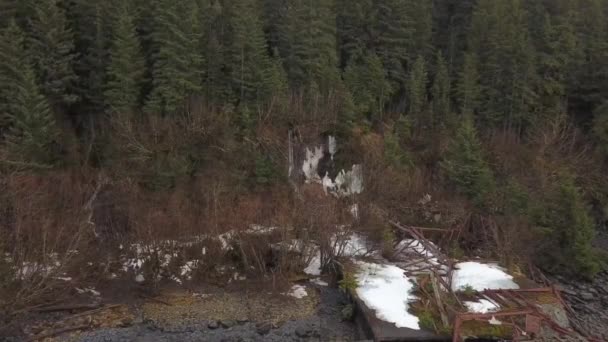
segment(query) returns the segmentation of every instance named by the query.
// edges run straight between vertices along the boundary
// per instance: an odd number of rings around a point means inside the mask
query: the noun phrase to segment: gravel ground
[[[596,276],[592,282],[588,282],[562,277],[556,277],[554,279],[561,289],[563,297],[566,301],[576,313],[575,321],[579,327],[587,333],[595,337],[608,341],[608,272],[602,272]]]
[[[207,341],[211,342],[264,341],[288,342],[293,341],[353,341],[358,340],[355,325],[349,322],[343,322],[341,318],[341,310],[347,302],[339,290],[327,287],[320,287],[320,303],[315,313],[309,317],[297,320],[289,321],[277,326],[270,323],[264,323],[228,321],[203,321],[182,326],[163,327],[149,321],[136,324],[130,327],[118,329],[104,329],[83,333],[78,336],[67,336],[57,340],[62,341],[96,342],[133,341],[159,342],[170,341]],[[258,322],[267,322],[266,317],[260,317]]]

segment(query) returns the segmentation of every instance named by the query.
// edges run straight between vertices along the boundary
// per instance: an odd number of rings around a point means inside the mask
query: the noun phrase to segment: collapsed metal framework
[[[403,225],[396,221],[390,219],[389,223],[396,229],[410,236],[424,247],[424,252],[418,251],[418,258],[404,265],[403,268],[411,275],[429,274],[433,292],[429,297],[434,298],[440,313],[444,326],[448,326],[448,319],[447,308],[454,314],[452,342],[463,342],[462,332],[463,324],[468,321],[482,321],[487,322],[493,319],[502,318],[501,324],[513,328],[513,341],[522,341],[540,335],[543,324],[561,336],[581,336],[591,342],[601,342],[602,340],[588,335],[583,330],[578,328],[575,320],[576,314],[563,299],[558,289],[550,284],[547,278],[538,270],[534,270],[535,278],[540,278],[545,287],[512,290],[486,290],[475,293],[479,297],[487,300],[504,309],[489,313],[476,313],[462,312],[442,301],[439,291],[439,285],[449,293],[463,307],[461,302],[452,290],[452,275],[454,268],[454,262],[442,253],[440,249],[423,235],[422,231],[430,231],[442,233],[446,239],[453,239],[455,234],[458,234],[459,229],[446,229],[418,227]],[[563,327],[541,309],[538,302],[529,297],[537,298],[542,295],[551,299],[555,305],[564,308],[570,322],[575,329]]]

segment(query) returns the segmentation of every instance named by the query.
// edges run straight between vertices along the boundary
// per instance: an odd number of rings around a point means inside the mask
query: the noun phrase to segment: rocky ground
[[[182,306],[172,302],[168,305],[158,302],[152,302],[142,306],[136,314],[132,324],[121,328],[103,328],[82,333],[59,336],[55,341],[85,342],[128,341],[207,341],[211,342],[262,341],[360,341],[354,324],[343,319],[343,309],[348,307],[348,301],[338,289],[324,286],[307,285],[309,296],[300,299],[292,298],[282,301],[283,307],[277,308],[279,301],[270,298],[283,298],[276,295],[243,297],[241,301],[234,297],[223,295],[215,299],[207,298],[203,302],[209,305],[201,305],[180,299]],[[277,310],[265,311],[273,307]],[[224,305],[216,305],[224,301]]]
[[[596,276],[592,282],[587,282],[558,276],[554,278],[561,288],[562,292],[564,298],[574,311],[577,317],[576,321],[581,328],[596,337],[604,340],[608,340],[608,272],[602,272]]]

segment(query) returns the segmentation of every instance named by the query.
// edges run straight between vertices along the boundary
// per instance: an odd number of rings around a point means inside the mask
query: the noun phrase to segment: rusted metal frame
[[[520,316],[529,314],[534,313],[534,310],[529,309],[527,310],[507,311],[481,314],[482,313],[461,313],[457,314],[454,325],[453,335],[452,342],[461,342],[462,340],[460,334],[461,325],[465,321],[473,320],[486,321],[490,319],[499,317]],[[513,326],[517,329],[522,330],[513,322],[512,321]]]
[[[397,222],[392,220],[388,222],[396,228],[409,234],[418,241],[429,251],[442,263],[447,264],[446,259],[438,249],[434,245],[427,243],[428,241],[415,227],[409,226],[404,226]]]
[[[512,306],[510,302],[509,302],[504,298],[497,294],[498,293],[487,291],[482,291],[481,294],[488,297],[498,304],[502,307],[508,307]]]
[[[551,328],[557,332],[564,335],[571,335],[575,333],[575,331],[568,329],[566,329],[557,324],[553,319],[544,313],[533,303],[521,295],[521,293],[553,293],[562,304],[565,304],[558,290],[554,287],[544,287],[546,288],[523,289],[495,290],[485,290],[484,293],[493,293],[505,295],[509,295],[513,300],[517,299],[523,301],[527,307],[532,308],[537,316],[541,318],[545,322],[550,325]],[[588,336],[584,336],[591,341],[595,338]],[[564,305],[564,309],[568,310],[568,306]]]
[[[481,319],[485,318],[490,319],[493,317],[497,318],[502,317],[517,316],[536,313],[536,310],[532,309],[525,309],[521,310],[517,310],[501,311],[489,313],[462,313],[458,315],[464,320],[468,320],[476,318],[481,318]]]

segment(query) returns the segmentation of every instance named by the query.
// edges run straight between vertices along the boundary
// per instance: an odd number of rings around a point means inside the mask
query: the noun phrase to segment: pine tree
[[[10,115],[11,125],[6,135],[6,141],[12,161],[26,165],[46,168],[57,162],[58,157],[56,148],[59,132],[48,102],[39,90],[35,79],[34,72],[28,64],[22,66],[23,77],[22,84],[18,85],[19,89],[15,100],[15,107]]]
[[[441,53],[438,53],[436,60],[436,73],[434,79],[432,91],[433,101],[433,112],[435,123],[435,125],[443,123],[449,120],[451,101],[450,94],[451,96],[451,87],[449,74],[446,62]]]
[[[107,71],[107,82],[104,93],[106,105],[109,110],[114,113],[131,112],[139,106],[145,70],[145,62],[143,58],[140,44],[129,8],[123,6],[118,12],[116,16],[109,54],[110,56]]]
[[[354,99],[358,113],[366,115],[371,115],[372,119],[380,119],[386,103],[391,95],[392,91],[381,61],[374,53],[355,59],[348,65],[344,73],[344,80]]]
[[[578,6],[580,13],[579,23],[580,45],[584,54],[584,61],[580,66],[577,78],[576,88],[573,92],[574,97],[579,101],[588,106],[594,107],[600,105],[604,99],[608,98],[608,11],[603,0],[581,0]]]
[[[31,38],[29,42],[29,53],[36,71],[42,91],[52,100],[53,104],[66,107],[76,102],[78,98],[75,94],[75,87],[77,79],[74,69],[76,55],[74,51],[74,37],[68,24],[64,10],[58,5],[57,0],[40,0],[35,3],[33,20],[31,22]]]
[[[17,9],[18,4],[19,0],[0,0],[0,29],[3,29],[9,25],[10,21],[16,19]]]
[[[31,14],[32,5],[35,3],[34,0],[0,0],[0,29],[3,29],[9,26],[10,23],[13,19],[20,26],[25,26],[27,23]]]
[[[418,56],[415,63],[414,63],[410,72],[407,85],[409,109],[410,115],[421,118],[427,102],[427,85],[428,79],[424,57]],[[422,123],[421,119],[418,123]]]
[[[109,62],[109,51],[112,28],[112,21],[114,10],[111,6],[112,2],[104,0],[74,0],[74,4],[69,9],[69,17],[75,30],[76,50],[80,53],[75,68],[79,80],[78,89],[78,94],[82,100],[83,115],[90,115],[101,112],[105,107],[104,91],[106,83],[106,72]]]
[[[40,91],[31,65],[26,57],[23,34],[13,20],[0,36],[0,85],[2,85],[0,96],[3,104],[2,109],[8,122],[5,137],[11,165],[27,165],[41,167],[47,167],[56,161],[55,144],[59,134],[54,118],[47,101]]]
[[[153,89],[146,105],[146,111],[153,113],[173,114],[180,110],[191,96],[199,94],[201,90],[203,58],[200,49],[200,18],[197,4],[195,0],[174,1],[170,0],[158,0],[158,6],[155,18],[156,24],[152,37],[156,52],[153,58]]]
[[[591,279],[601,270],[597,255],[592,245],[595,235],[594,223],[578,187],[574,183],[573,177],[568,174],[561,174],[554,189],[544,200],[541,206],[543,215],[536,215],[537,224],[542,227],[545,233],[544,240],[546,247],[541,250],[539,259],[543,267],[551,271],[565,271],[572,275],[581,276]]]
[[[243,0],[243,1],[227,3],[224,9],[229,33],[226,38],[224,43],[227,47],[226,61],[235,95],[241,103],[252,103],[256,104],[267,102],[273,95],[282,93],[286,82],[281,80],[282,74],[279,63],[273,63],[268,53],[258,6],[256,0]]]
[[[339,80],[336,27],[336,16],[334,10],[333,0],[292,0],[287,8],[286,17],[281,29],[281,34],[279,44],[279,51],[283,60],[290,84],[294,90],[316,88],[324,95],[330,91]]]
[[[231,79],[225,75],[226,65],[225,54],[226,56],[228,48],[223,33],[228,31],[228,24],[223,14],[224,10],[219,1],[206,1],[200,5],[201,7],[201,12],[205,14],[202,24],[204,35],[202,35],[201,48],[203,56],[203,69],[204,73],[203,92],[208,102],[214,104],[221,105],[234,102],[234,93]]]
[[[475,55],[471,54],[465,54],[463,69],[460,74],[457,91],[461,114],[471,117],[475,113],[478,108],[481,94],[479,75],[477,68],[477,59]]]
[[[520,132],[531,123],[535,121],[534,113],[537,97],[535,91],[537,81],[535,52],[529,34],[527,13],[521,0],[479,0],[473,14],[471,30],[469,36],[469,52],[476,54],[479,61],[478,68],[482,87],[479,110],[480,118],[485,124],[497,126],[502,124],[504,129]]]
[[[572,71],[575,61],[579,59],[578,39],[573,26],[568,20],[568,13],[553,16],[545,14],[541,32],[541,38],[539,42],[539,72],[542,82],[540,82],[539,97],[542,102],[543,107],[548,111],[561,113],[565,112],[567,99],[566,100],[567,87],[570,79],[574,76]]]
[[[5,134],[3,134],[8,128],[11,114],[13,110],[14,101],[17,96],[18,89],[15,85],[21,83],[22,75],[21,64],[25,61],[26,57],[24,50],[25,43],[23,34],[13,19],[8,26],[1,31],[0,42],[0,138]]]
[[[433,12],[433,1],[426,1],[411,0],[406,1],[407,7],[407,13],[410,19],[412,30],[411,46],[407,46],[408,59],[412,63],[418,55],[422,55],[426,59],[431,58],[433,49],[432,42],[433,20],[432,16]]]
[[[461,69],[463,64],[463,53],[467,47],[467,34],[470,28],[472,11],[476,0],[444,0],[434,2],[433,31],[433,46],[436,50],[443,51],[448,65],[448,69],[453,75],[453,71]]]
[[[441,162],[441,166],[449,182],[453,184],[459,192],[465,195],[472,200],[478,205],[482,205],[487,193],[492,191],[494,184],[492,173],[483,156],[483,151],[481,143],[478,138],[472,119],[465,118],[458,129],[453,141],[445,155],[445,159]]]
[[[392,83],[392,87],[397,89],[405,83],[406,79],[406,74],[404,65],[408,57],[408,47],[412,46],[412,27],[411,18],[408,14],[408,8],[406,2],[399,0],[389,0],[375,3],[377,13],[376,22],[377,27],[375,31],[379,33],[375,49],[387,71],[388,78]]]

